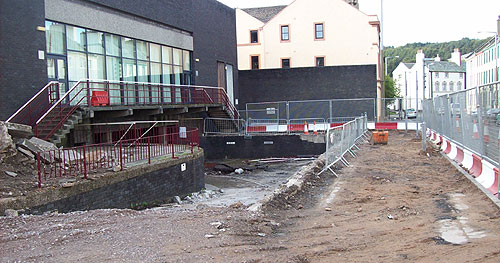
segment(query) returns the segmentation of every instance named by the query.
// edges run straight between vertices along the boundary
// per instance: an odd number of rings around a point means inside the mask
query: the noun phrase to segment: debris
[[[219,190],[220,193],[224,193],[224,191],[221,187]]]
[[[218,221],[210,223],[211,226],[213,226],[218,229],[223,229],[224,227],[223,228],[224,224],[221,222]]]
[[[257,233],[257,236],[261,237],[265,237],[267,235],[264,233]]]
[[[187,195],[184,199],[184,200],[192,203],[193,201],[192,197],[188,196]]]
[[[7,209],[4,211],[4,215],[8,217],[17,217],[18,215],[18,211],[13,209]]]
[[[24,155],[32,159],[35,159],[35,155],[30,151],[20,147],[19,147],[16,149]]]
[[[326,206],[325,211],[331,211],[333,210],[329,207],[327,207]]]
[[[211,234],[207,234],[206,233],[205,238],[213,238],[216,236]]]
[[[7,176],[16,177],[18,174],[17,173],[8,171],[5,171],[5,174],[9,175]]]
[[[121,170],[121,166],[117,165],[116,164],[113,168],[113,171],[116,172],[120,171]]]
[[[182,201],[179,196],[174,196],[174,198],[173,198],[175,203],[180,204],[182,204]]]
[[[76,183],[66,182],[64,183],[63,183],[60,185],[64,188],[69,188],[74,186],[75,184]]]
[[[239,168],[237,169],[236,169],[233,171],[237,174],[241,174],[245,171],[243,169]]]
[[[301,205],[300,203],[297,208],[298,209],[302,209],[303,207],[302,203]]]
[[[357,211],[358,212],[362,212],[362,208],[358,208]]]
[[[0,163],[5,158],[12,156],[16,154],[16,149],[13,142],[11,137],[8,132],[7,126],[4,122],[0,122]]]
[[[224,164],[218,164],[214,166],[214,170],[225,174],[228,174],[234,171],[236,169],[228,165]]]
[[[388,219],[393,220],[394,218],[390,213],[387,217]]]
[[[240,201],[237,202],[232,204],[228,207],[235,209],[238,209],[242,207],[243,205],[244,204]]]

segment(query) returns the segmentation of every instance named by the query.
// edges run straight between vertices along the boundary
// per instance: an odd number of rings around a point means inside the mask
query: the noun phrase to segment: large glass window
[[[162,46],[162,61],[163,63],[172,64],[172,48],[164,46]]]
[[[108,55],[117,56],[121,56],[120,41],[120,37],[115,35],[107,34],[105,34],[106,48],[106,54]]]
[[[85,29],[71,26],[67,26],[66,28],[67,44],[68,50],[82,51],[86,51],[86,34]]]
[[[154,44],[151,43],[150,46],[151,57],[151,61],[156,62],[161,62],[161,49],[160,45]]]
[[[107,57],[106,60],[106,67],[107,79],[110,80],[118,81],[121,79],[122,75],[122,65],[121,60],[120,58],[112,57]]]
[[[161,64],[157,63],[151,63],[151,82],[154,83],[161,83]]]
[[[87,58],[85,53],[75,52],[68,51],[68,77],[70,81],[78,81],[83,79],[87,79]]]
[[[88,52],[91,53],[103,54],[104,52],[104,35],[103,33],[91,30],[87,30],[88,48]]]
[[[127,37],[122,37],[122,54],[124,58],[130,58],[134,59],[136,58],[135,41],[134,39],[126,38]]]
[[[136,41],[137,49],[137,59],[142,60],[148,60],[149,58],[149,50],[148,46],[149,46],[147,42],[141,41],[137,40],[139,41]]]
[[[173,64],[176,65],[182,65],[182,50],[174,48],[173,49]]]
[[[45,21],[46,35],[46,47],[47,53],[52,54],[65,54],[65,28],[63,24],[59,24],[54,22]]]
[[[190,53],[191,52],[184,50],[183,53],[183,67],[184,71],[190,71],[191,67],[190,62],[191,64]]]
[[[90,54],[89,53],[88,58],[89,79],[98,79],[103,80],[101,79],[106,79],[105,72],[105,63],[104,56],[100,55]]]

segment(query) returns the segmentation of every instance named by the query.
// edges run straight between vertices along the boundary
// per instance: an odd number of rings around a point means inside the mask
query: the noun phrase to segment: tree
[[[395,98],[399,97],[400,93],[400,91],[395,85],[394,81],[389,75],[385,75],[384,83],[385,82],[384,98]]]

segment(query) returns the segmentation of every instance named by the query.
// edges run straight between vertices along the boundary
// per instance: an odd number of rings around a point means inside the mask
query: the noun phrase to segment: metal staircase
[[[59,82],[50,82],[9,118],[6,122],[19,123],[32,126],[35,136],[59,145],[63,144],[65,136],[70,133],[74,126],[82,121],[86,110],[98,107],[105,107],[122,106],[129,107],[174,104],[187,105],[185,104],[209,105],[218,109],[209,113],[211,114],[233,120],[238,118],[238,112],[230,100],[224,89],[217,87],[174,85],[154,83],[92,80],[82,80],[75,83],[64,95],[59,94],[60,86]]]

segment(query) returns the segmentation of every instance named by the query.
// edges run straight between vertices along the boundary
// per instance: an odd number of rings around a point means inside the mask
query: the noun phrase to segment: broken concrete
[[[8,132],[7,126],[4,122],[0,122],[0,163],[6,158],[10,157],[16,154],[17,152],[11,137]]]
[[[8,122],[10,123],[6,123],[8,131],[8,132],[12,137],[17,138],[26,138],[28,139],[34,136],[33,135],[32,127],[28,125],[20,124],[16,123],[12,123]]]

